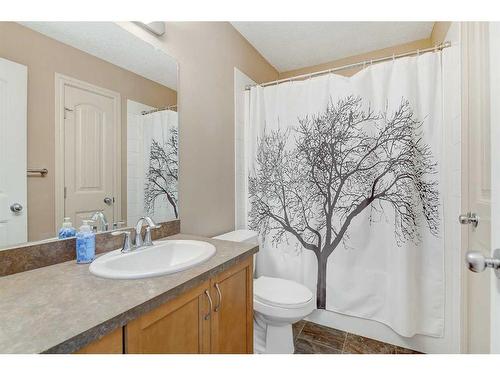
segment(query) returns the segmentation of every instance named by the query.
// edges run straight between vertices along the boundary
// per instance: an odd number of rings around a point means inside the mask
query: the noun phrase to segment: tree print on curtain
[[[406,241],[420,242],[422,227],[435,236],[439,236],[440,220],[438,182],[435,177],[437,166],[429,145],[425,144],[422,137],[422,121],[416,118],[408,100],[404,99],[392,114],[386,110],[376,113],[359,97],[349,96],[334,103],[330,102],[323,114],[298,118],[298,124],[294,129],[272,131],[259,138],[255,167],[249,179],[249,197],[250,203],[249,226],[263,235],[271,235],[273,243],[277,243],[289,236],[296,238],[304,249],[311,251],[315,254],[318,266],[317,287],[317,308],[324,309],[326,305],[326,275],[328,258],[340,244],[346,245],[349,238],[349,225],[363,210],[370,210],[370,223],[380,220],[389,209],[393,212],[395,237],[398,245]]]
[[[152,141],[149,162],[149,167],[146,178],[144,194],[144,198],[145,211],[149,213],[154,213],[155,203],[159,199],[166,199],[171,206],[174,212],[175,218],[178,218],[178,161],[178,128],[170,128],[169,132],[169,136],[166,142],[161,143],[154,139]]]

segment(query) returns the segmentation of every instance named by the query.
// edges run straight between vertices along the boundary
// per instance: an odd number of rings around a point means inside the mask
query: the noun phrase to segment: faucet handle
[[[146,229],[144,241],[144,246],[152,246],[153,244],[151,235],[151,231],[152,227],[148,226]]]
[[[88,224],[91,228],[93,232],[97,233],[98,229],[96,221],[93,219],[88,219],[86,220]]]
[[[155,225],[153,226],[147,226],[144,240],[144,245],[147,246],[153,246],[153,244],[151,234],[151,230],[153,229],[157,229],[161,228],[161,225]]]
[[[121,251],[122,253],[126,253],[131,251],[135,248],[132,246],[131,237],[131,232],[129,231],[114,231],[110,233],[114,236],[118,236],[124,234],[124,240]]]

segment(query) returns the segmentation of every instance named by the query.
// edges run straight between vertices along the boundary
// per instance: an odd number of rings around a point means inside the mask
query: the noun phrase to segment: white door
[[[491,225],[492,223],[492,249],[500,249],[500,23],[496,22],[492,22],[489,26],[490,66],[490,101],[491,147],[492,204]],[[494,272],[489,271],[491,280],[491,327],[490,332],[491,352],[500,354],[500,279],[497,278]]]
[[[27,67],[23,65],[0,58],[0,247],[2,247],[27,241],[27,126]]]
[[[64,216],[71,217],[74,226],[79,227],[84,219],[89,219],[95,211],[103,211],[109,223],[114,222],[115,183],[116,129],[119,125],[115,110],[116,99],[94,91],[71,85],[64,85],[64,181],[65,191]]]
[[[466,71],[468,114],[466,119],[467,127],[464,137],[463,154],[467,156],[467,163],[464,167],[463,177],[467,184],[467,190],[463,193],[469,198],[463,209],[463,214],[469,212],[479,217],[478,225],[467,225],[463,227],[467,237],[467,250],[472,250],[487,254],[491,248],[491,191],[490,154],[490,118],[489,109],[490,87],[488,69],[488,22],[471,22],[466,25],[462,37],[467,50]],[[467,345],[465,349],[466,353],[488,353],[490,349],[490,300],[489,296],[490,284],[490,275],[486,272],[478,273],[468,272],[464,274],[467,287],[467,316],[468,324]]]

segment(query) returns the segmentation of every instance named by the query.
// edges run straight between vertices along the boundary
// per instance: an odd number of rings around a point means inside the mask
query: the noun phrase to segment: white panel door
[[[488,24],[484,22],[474,22],[467,25],[466,39],[468,54],[468,93],[468,130],[466,137],[468,144],[468,206],[463,208],[464,213],[469,211],[479,216],[479,223],[477,227],[470,225],[465,227],[468,232],[468,250],[475,250],[487,254],[491,248],[491,191],[490,154],[490,117],[489,108],[490,88],[488,70]],[[468,288],[468,304],[467,308],[468,322],[468,345],[467,352],[475,354],[488,353],[490,349],[490,318],[489,314],[490,306],[489,292],[490,286],[490,276],[487,272],[477,273],[466,273]]]
[[[23,65],[0,58],[0,247],[2,247],[27,241],[27,127],[27,67]],[[12,211],[10,206],[17,203],[23,208],[18,212]]]
[[[491,157],[492,195],[491,215],[492,235],[491,240],[493,249],[500,249],[500,144],[500,23],[496,22],[492,22],[489,26],[490,66],[490,108],[491,140],[491,148],[492,152]],[[490,271],[491,285],[491,317],[490,340],[490,349],[492,353],[500,354],[500,279],[496,278],[495,273]]]
[[[65,150],[64,170],[65,192],[65,216],[71,217],[74,226],[79,227],[84,219],[89,219],[94,211],[103,211],[111,224],[114,220],[113,213],[115,190],[114,182],[115,149],[115,127],[119,126],[115,117],[114,99],[96,92],[65,84],[64,92],[65,122],[64,136]]]

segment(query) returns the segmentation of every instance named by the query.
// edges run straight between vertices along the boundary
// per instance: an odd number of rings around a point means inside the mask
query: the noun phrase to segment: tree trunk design
[[[171,206],[174,212],[175,218],[178,218],[178,205],[177,201],[178,191],[178,130],[175,128],[171,128],[169,137],[166,142],[161,143],[154,139],[152,141],[149,160],[149,168],[146,176],[146,180],[144,192],[144,198],[145,212],[149,214],[154,214],[155,205],[158,199],[166,199]]]
[[[327,258],[320,257],[318,260],[318,265],[317,288],[317,309],[326,309],[326,286],[327,264]]]
[[[324,309],[326,305],[327,268],[328,258],[339,245],[349,240],[349,225],[363,210],[370,209],[370,222],[375,222],[390,210],[394,217],[394,232],[398,245],[406,241],[419,242],[423,225],[427,227],[431,234],[438,236],[440,225],[440,198],[436,179],[437,165],[429,147],[422,139],[422,121],[416,119],[408,100],[403,99],[397,109],[392,113],[382,112],[375,114],[368,105],[366,111],[361,98],[348,96],[335,103],[331,102],[323,113],[298,119],[297,127],[284,131],[279,130],[268,132],[259,138],[254,169],[249,178],[249,198],[250,202],[249,223],[250,228],[259,231],[263,237],[271,236],[271,243],[276,244],[289,238],[296,239],[303,249],[314,252],[318,263],[317,292],[317,308]]]

